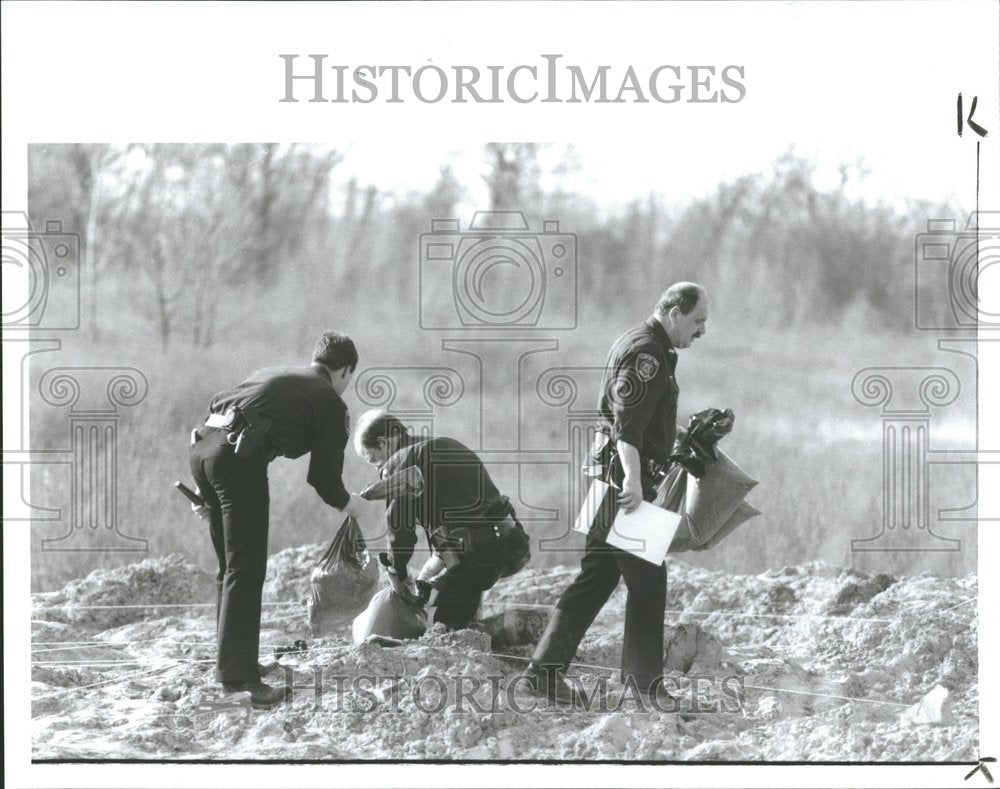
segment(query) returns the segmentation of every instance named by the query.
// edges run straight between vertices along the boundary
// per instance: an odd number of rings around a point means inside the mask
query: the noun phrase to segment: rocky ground
[[[572,567],[524,571],[488,592],[482,611],[487,627],[447,633],[433,627],[424,637],[395,646],[374,643],[352,646],[348,628],[314,639],[305,620],[310,573],[324,546],[286,550],[270,558],[261,644],[270,650],[305,638],[310,650],[282,658],[287,669],[270,680],[294,686],[289,703],[268,712],[220,701],[213,680],[214,608],[187,604],[214,599],[212,575],[170,557],[91,574],[52,594],[36,595],[32,626],[34,759],[166,758],[552,760],[973,760],[978,752],[977,578],[869,576],[819,563],[778,569],[756,576],[726,576],[669,560],[666,665],[675,702],[661,710],[648,708],[617,677],[625,589],[620,587],[581,645],[574,671],[589,699],[589,710],[549,708],[514,682],[553,601],[574,575]]]

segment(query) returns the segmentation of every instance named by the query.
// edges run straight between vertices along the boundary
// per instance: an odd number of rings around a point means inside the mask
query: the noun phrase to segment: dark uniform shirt
[[[660,464],[666,464],[674,444],[679,388],[674,377],[677,355],[662,324],[653,317],[620,337],[611,350],[605,371],[599,404],[600,417],[598,426],[614,443],[620,440],[636,447],[642,459],[651,459]]]
[[[234,388],[216,395],[209,406],[212,413],[225,413],[229,408],[250,406],[272,423],[266,439],[280,455],[294,459],[310,451],[311,455],[307,480],[327,504],[340,509],[348,504],[350,497],[342,482],[344,454],[349,432],[347,407],[322,373],[314,368],[274,367],[254,372],[248,379]]]
[[[418,493],[410,497],[387,501],[388,538],[393,560],[393,566],[400,575],[405,576],[405,569],[417,542],[416,525],[421,525],[426,530],[429,543],[438,551],[444,549],[451,530],[464,527],[482,527],[502,521],[510,512],[509,498],[500,494],[478,456],[458,441],[445,437],[423,439],[407,438],[385,464],[382,475],[386,476],[413,466],[419,471]]]

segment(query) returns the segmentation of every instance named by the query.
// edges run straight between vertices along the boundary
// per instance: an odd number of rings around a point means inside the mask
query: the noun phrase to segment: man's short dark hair
[[[345,334],[332,331],[324,333],[315,346],[313,353],[313,362],[319,363],[334,371],[348,366],[353,373],[358,363],[358,354],[355,346],[351,338]]]
[[[697,305],[705,290],[700,285],[690,282],[679,282],[671,286],[662,294],[656,305],[655,312],[660,315],[665,315],[675,306],[679,307],[682,314],[689,314]]]
[[[408,429],[398,418],[388,413],[383,409],[372,409],[362,414],[358,421],[355,431],[354,440],[355,448],[359,454],[365,449],[371,449],[377,447],[379,438],[388,438],[406,435]]]

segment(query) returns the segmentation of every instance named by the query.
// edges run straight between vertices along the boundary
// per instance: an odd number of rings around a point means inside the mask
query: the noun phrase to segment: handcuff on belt
[[[244,459],[261,458],[269,462],[280,454],[266,439],[271,427],[270,420],[262,416],[253,408],[248,406],[230,408],[223,414],[210,414],[205,423],[206,427],[227,431],[226,441],[234,447],[234,453]]]

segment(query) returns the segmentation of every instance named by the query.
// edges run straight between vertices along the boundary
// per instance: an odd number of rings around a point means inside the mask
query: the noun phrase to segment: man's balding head
[[[670,286],[660,297],[656,305],[656,313],[661,316],[665,315],[675,306],[680,308],[681,314],[688,315],[706,295],[703,287],[696,283],[688,282],[679,282]]]
[[[665,329],[674,347],[679,349],[690,347],[694,340],[704,335],[708,314],[707,295],[704,288],[696,283],[688,282],[679,282],[669,287],[661,296],[656,305],[655,314]]]

